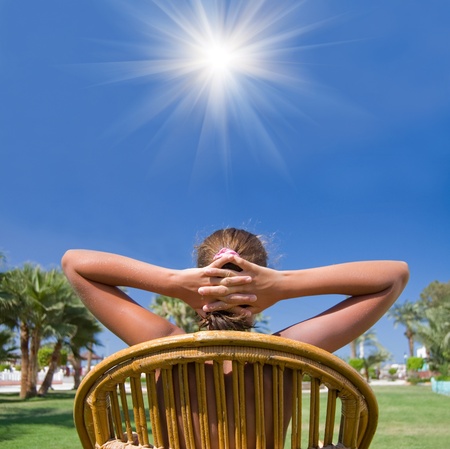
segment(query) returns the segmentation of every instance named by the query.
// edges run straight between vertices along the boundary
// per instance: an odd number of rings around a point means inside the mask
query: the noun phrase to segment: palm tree
[[[2,309],[10,326],[19,329],[20,335],[21,365],[21,390],[20,397],[25,398],[37,396],[38,352],[42,339],[54,332],[54,327],[60,327],[64,325],[61,321],[61,311],[65,308],[62,299],[67,291],[67,281],[60,271],[56,270],[45,271],[38,266],[27,264],[22,269],[17,268],[4,273],[2,281]]]
[[[0,362],[7,362],[15,360],[16,356],[15,351],[19,348],[15,346],[15,335],[13,331],[7,328],[0,328]]]
[[[79,326],[83,324],[86,317],[89,313],[66,280],[65,288],[63,288],[64,292],[60,297],[60,303],[61,307],[57,309],[58,315],[53,317],[53,326],[48,326],[46,335],[47,339],[55,340],[46,376],[38,392],[39,395],[45,395],[51,386],[55,370],[56,371],[63,347],[69,345],[70,339],[76,335]]]
[[[195,310],[179,299],[162,295],[158,295],[151,303],[150,307],[153,312],[163,317],[189,333],[195,332],[199,330],[198,322],[199,322],[198,316]],[[268,323],[268,317],[261,313],[254,316],[255,324],[260,332],[265,333],[269,332]]]
[[[357,358],[364,358],[365,348],[366,345],[371,346],[378,345],[376,333],[372,328],[363,334],[358,337],[350,343],[350,358],[354,359]]]
[[[161,316],[189,333],[195,332],[199,330],[198,323],[198,316],[194,309],[193,309],[180,299],[175,298],[162,295],[158,295],[152,302],[150,307],[153,312]]]
[[[82,363],[81,350],[85,348],[92,352],[94,345],[102,345],[96,336],[103,330],[102,326],[86,308],[85,311],[77,320],[77,326],[75,334],[70,339],[68,344],[73,355],[71,359],[74,370],[74,385],[73,389],[77,389],[81,381],[81,361]]]
[[[419,311],[419,306],[417,303],[413,303],[407,300],[402,304],[395,304],[387,313],[388,317],[394,320],[394,327],[400,324],[406,328],[404,334],[408,341],[409,354],[410,358],[414,356],[414,343],[417,332],[417,328],[421,320],[421,314]]]
[[[447,371],[450,364],[450,297],[447,304],[442,303],[438,306],[434,306],[424,309],[424,314],[425,322],[419,326],[417,334],[420,340],[426,347],[429,354],[431,368]],[[443,373],[447,376],[448,372]]]
[[[369,383],[370,373],[370,368],[375,367],[373,366],[378,366],[382,363],[388,360],[392,357],[391,353],[384,348],[379,346],[376,351],[372,352],[368,356],[361,358],[364,362],[364,374],[367,381]]]
[[[357,359],[361,360],[366,380],[369,381],[369,371],[371,367],[378,365],[391,358],[391,354],[378,342],[375,330],[374,329],[370,329],[360,336],[351,343],[351,359]],[[357,347],[359,350],[357,353]]]

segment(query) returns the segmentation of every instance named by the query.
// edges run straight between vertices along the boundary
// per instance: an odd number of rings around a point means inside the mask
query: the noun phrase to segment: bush
[[[414,376],[411,376],[406,379],[408,383],[409,383],[412,385],[416,385],[422,383],[427,383],[431,381],[432,380],[428,377],[421,378],[421,377],[412,375]]]
[[[52,347],[44,346],[39,349],[38,354],[38,362],[41,369],[49,365],[54,349]],[[61,351],[58,363],[59,366],[68,364],[67,363],[67,351],[63,349]]]
[[[420,357],[408,357],[406,365],[407,371],[417,371],[423,368],[424,363],[424,359]]]
[[[390,380],[394,381],[397,377],[398,368],[391,367],[388,371],[390,378]]]
[[[9,364],[0,364],[0,372],[5,371],[9,371],[11,367]]]
[[[422,379],[420,377],[416,376],[412,376],[407,378],[407,382],[411,384],[412,385],[416,385],[422,382]]]
[[[446,375],[440,375],[436,377],[435,380],[440,381],[450,381],[450,376]]]
[[[349,365],[359,372],[363,369],[364,365],[364,360],[360,358],[353,358],[348,360]]]

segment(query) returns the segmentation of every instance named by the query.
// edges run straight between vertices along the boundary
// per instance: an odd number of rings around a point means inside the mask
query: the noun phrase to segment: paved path
[[[51,386],[55,390],[72,390],[74,384],[73,377],[65,377],[62,383],[56,383]],[[20,393],[20,385],[0,385],[0,393]],[[39,389],[39,384],[38,387]]]

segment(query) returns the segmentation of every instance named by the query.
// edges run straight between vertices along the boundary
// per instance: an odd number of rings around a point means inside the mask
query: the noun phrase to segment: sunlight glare
[[[226,44],[213,44],[213,45],[205,47],[204,54],[205,52],[205,61],[206,65],[210,68],[212,72],[217,73],[226,72],[233,69],[233,63],[234,55],[232,51],[228,48]]]
[[[214,151],[222,153],[222,161],[226,165],[231,153],[230,143],[234,137],[241,138],[259,160],[262,151],[277,165],[285,166],[276,141],[275,123],[278,128],[287,122],[280,109],[296,109],[295,97],[306,83],[298,57],[293,54],[301,48],[298,37],[316,27],[299,14],[301,1],[281,0],[277,3],[266,0],[240,2],[212,0],[190,0],[186,2],[167,2],[163,0],[151,0],[148,13],[134,9],[133,31],[140,31],[143,38],[142,45],[133,47],[138,51],[142,49],[145,53],[138,59],[109,64],[110,70],[123,80],[148,80],[150,95],[144,99],[139,114],[130,115],[130,126],[136,128],[148,124],[157,117],[164,117],[164,125],[158,129],[157,135],[167,134],[171,138],[174,129],[181,133],[180,122],[185,123],[185,132],[198,133],[197,155]]]

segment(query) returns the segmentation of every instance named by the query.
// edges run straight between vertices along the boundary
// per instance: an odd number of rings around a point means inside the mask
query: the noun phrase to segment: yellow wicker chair
[[[131,449],[152,447],[178,449],[265,449],[339,447],[354,449],[367,449],[376,430],[378,415],[377,402],[371,389],[359,374],[336,356],[310,345],[278,337],[254,333],[227,331],[206,331],[191,334],[161,338],[136,345],[116,353],[97,365],[83,380],[75,398],[74,415],[77,430],[84,449]]]

